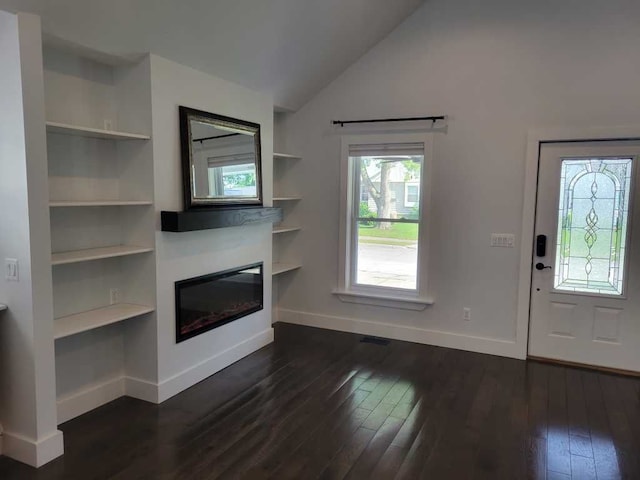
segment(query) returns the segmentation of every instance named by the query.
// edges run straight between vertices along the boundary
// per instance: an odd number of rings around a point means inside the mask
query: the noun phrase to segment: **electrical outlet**
[[[18,259],[6,258],[5,263],[6,280],[10,281],[19,282],[19,270]]]
[[[104,131],[105,130],[109,131],[112,130],[112,121],[109,119],[104,119],[103,123],[104,127]]]
[[[470,321],[471,319],[471,309],[467,307],[463,308],[463,319],[466,321]]]
[[[120,294],[120,290],[117,288],[114,288],[110,289],[110,304],[113,305],[121,302]]]

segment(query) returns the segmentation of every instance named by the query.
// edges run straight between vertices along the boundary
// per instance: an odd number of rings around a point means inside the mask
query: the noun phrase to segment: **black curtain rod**
[[[201,142],[201,143],[207,140],[222,138],[223,138],[240,135],[240,133],[234,133],[230,134],[226,134],[217,136],[205,137],[191,140],[194,142]]]
[[[412,117],[398,118],[374,119],[358,120],[347,120],[349,121],[336,120],[332,121],[333,125],[339,125],[342,127],[346,124],[369,123],[395,122],[416,121],[431,121],[434,123],[439,120],[445,120],[446,116],[443,115],[441,116]]]

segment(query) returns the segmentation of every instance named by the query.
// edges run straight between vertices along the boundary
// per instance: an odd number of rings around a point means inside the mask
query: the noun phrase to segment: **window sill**
[[[408,297],[359,292],[340,290],[334,290],[332,293],[337,296],[342,302],[377,306],[418,311],[423,310],[428,306],[433,304],[434,300],[430,298],[420,297]]]

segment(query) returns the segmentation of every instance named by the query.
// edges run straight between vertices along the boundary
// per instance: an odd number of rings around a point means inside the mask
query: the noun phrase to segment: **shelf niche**
[[[171,232],[184,232],[213,229],[223,228],[264,223],[276,223],[282,220],[282,209],[270,207],[251,207],[247,208],[225,208],[201,210],[192,210],[179,212],[173,211],[161,211],[161,227],[162,231]]]

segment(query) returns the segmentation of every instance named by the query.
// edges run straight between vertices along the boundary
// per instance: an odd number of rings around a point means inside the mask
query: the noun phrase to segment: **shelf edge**
[[[57,254],[52,254],[52,258],[51,265],[55,266],[75,263],[79,263],[97,260],[140,254],[152,252],[154,249],[150,247],[135,247],[137,249],[113,253],[106,254],[88,255],[84,257],[79,257],[66,260],[60,260],[56,261],[53,257]],[[86,250],[95,250],[93,249],[81,249],[74,252],[78,252]],[[68,251],[70,252],[57,252],[60,253],[70,253],[75,251]],[[104,248],[113,248],[111,247],[101,247]],[[134,248],[132,245],[131,248]]]
[[[302,264],[288,264],[274,263],[272,266],[272,276],[275,276],[284,273],[302,268]],[[276,268],[279,264],[280,268]]]
[[[99,129],[95,128],[68,124],[57,122],[46,121],[46,129],[51,133],[64,134],[97,138],[131,140],[150,140],[151,136],[135,133],[125,132],[110,130]]]
[[[84,327],[73,328],[68,331],[55,331],[55,322],[63,322],[71,318],[85,315],[89,315],[93,312],[97,313],[102,311],[103,312],[114,306],[102,307],[74,314],[56,318],[54,320],[54,340],[68,337],[117,323],[133,318],[153,312],[155,308],[149,306],[134,304],[115,304],[118,305],[134,307],[138,307],[138,310],[127,314],[114,316],[112,319],[92,325],[88,325]]]

